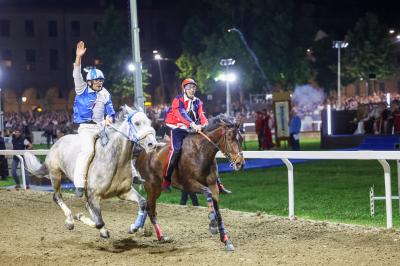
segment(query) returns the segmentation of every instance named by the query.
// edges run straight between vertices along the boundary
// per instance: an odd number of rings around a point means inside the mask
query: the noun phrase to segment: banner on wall
[[[277,138],[288,138],[289,136],[289,116],[290,112],[289,105],[289,101],[278,101],[274,102],[274,107],[276,126],[276,134]]]

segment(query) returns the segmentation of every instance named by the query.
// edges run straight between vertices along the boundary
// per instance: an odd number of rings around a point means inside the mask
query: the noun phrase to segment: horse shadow
[[[147,244],[141,243],[130,238],[124,238],[126,239],[122,239],[116,240],[110,243],[112,245],[106,246],[102,246],[96,247],[97,250],[106,252],[115,253],[121,253],[132,250],[137,249],[143,249],[151,247],[151,246]]]

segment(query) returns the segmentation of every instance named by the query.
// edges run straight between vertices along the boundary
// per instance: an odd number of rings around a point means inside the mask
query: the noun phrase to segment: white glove
[[[193,129],[197,132],[199,132],[203,129],[202,128],[201,126],[194,123],[190,123],[192,124],[190,125],[192,129]]]

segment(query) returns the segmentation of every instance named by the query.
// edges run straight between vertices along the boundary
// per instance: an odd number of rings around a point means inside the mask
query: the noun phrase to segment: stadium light
[[[153,50],[154,58],[157,61],[158,65],[159,72],[160,76],[160,84],[162,92],[165,93],[164,86],[163,72],[162,71],[161,63],[160,61],[164,59],[158,51],[159,50]]]
[[[235,80],[236,78],[234,74],[233,73],[229,73],[229,67],[234,65],[235,64],[235,60],[231,58],[227,58],[229,59],[221,59],[220,61],[220,65],[225,67],[225,71],[226,91],[226,114],[229,115],[231,114],[231,101],[230,88],[229,83]]]
[[[215,78],[215,81],[219,81],[219,80],[223,81],[234,82],[236,81],[237,77],[235,73],[228,73],[227,76],[224,72],[224,74],[221,74]]]
[[[135,70],[135,65],[133,63],[129,63],[127,67],[127,68],[130,72],[134,72]]]

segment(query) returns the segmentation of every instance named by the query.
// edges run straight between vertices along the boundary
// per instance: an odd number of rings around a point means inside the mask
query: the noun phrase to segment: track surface
[[[137,211],[137,205],[117,200],[105,200],[102,205],[104,219],[112,237],[106,240],[100,238],[98,230],[76,222],[74,230],[68,231],[64,226],[64,214],[53,202],[51,193],[31,191],[0,190],[0,265],[220,265],[367,265],[398,265],[400,258],[400,235],[397,231],[302,220],[290,221],[285,218],[252,213],[246,213],[227,210],[222,210],[224,221],[236,248],[236,252],[227,252],[217,236],[210,235],[207,230],[208,224],[207,212],[206,208],[185,207],[161,204],[158,206],[159,222],[165,234],[174,240],[170,243],[158,243],[154,233],[150,237],[147,231],[132,235],[127,234],[127,229]],[[84,201],[64,194],[65,201],[74,213],[84,211]],[[146,227],[151,228],[147,223]]]

